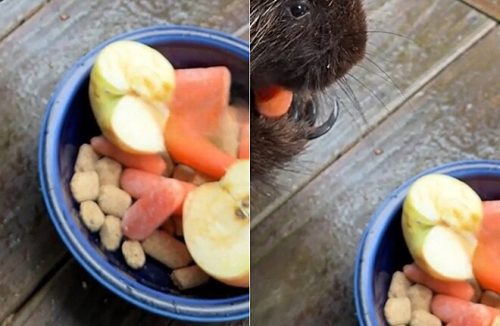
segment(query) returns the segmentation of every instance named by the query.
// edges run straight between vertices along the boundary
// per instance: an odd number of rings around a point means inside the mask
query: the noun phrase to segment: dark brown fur
[[[280,85],[293,91],[299,102],[305,103],[317,92],[321,91],[343,76],[364,56],[366,40],[366,20],[361,0],[250,0],[251,10],[251,80],[253,89],[273,85]],[[297,122],[286,117],[276,120],[265,119],[257,115],[254,109],[251,116],[251,155],[252,176],[258,178],[267,174],[274,169],[284,167],[292,158],[303,150],[307,142],[307,124],[301,121]],[[298,19],[292,16],[290,8],[300,3],[309,9],[308,14]]]

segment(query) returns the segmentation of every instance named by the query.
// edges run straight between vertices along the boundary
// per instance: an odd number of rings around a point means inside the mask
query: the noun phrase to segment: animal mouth
[[[337,120],[339,115],[339,107],[338,100],[335,99],[333,107],[327,118],[324,122],[317,124],[318,116],[318,104],[315,100],[310,100],[304,103],[295,95],[294,99],[288,113],[290,118],[294,121],[298,122],[301,121],[306,121],[310,128],[308,131],[306,136],[308,140],[316,139],[326,134],[333,127]]]
[[[318,138],[326,134],[334,125],[337,120],[339,113],[339,108],[338,101],[335,100],[332,108],[327,118],[319,123],[319,116],[318,103],[313,96],[306,96],[299,92],[294,92],[278,85],[272,85],[272,86],[260,88],[254,93],[255,95],[257,110],[262,117],[272,119],[286,117],[289,121],[299,123],[305,127],[305,139],[312,140]]]

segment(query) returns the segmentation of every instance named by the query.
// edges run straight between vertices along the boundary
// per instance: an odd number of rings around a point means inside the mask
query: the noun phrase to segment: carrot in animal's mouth
[[[293,92],[282,87],[275,85],[263,88],[260,88],[255,91],[255,95],[256,107],[259,113],[265,117],[270,118],[277,118],[285,115],[288,111],[292,103],[293,99]]]

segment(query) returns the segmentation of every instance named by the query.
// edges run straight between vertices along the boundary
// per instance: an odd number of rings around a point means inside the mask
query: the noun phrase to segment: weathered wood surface
[[[73,260],[58,272],[29,302],[18,315],[12,316],[8,324],[15,325],[37,326],[42,325],[93,325],[97,326],[118,325],[124,326],[149,325],[159,325],[170,326],[187,324],[162,318],[152,314],[147,314],[140,309],[117,298],[113,294],[98,283]],[[237,322],[230,325],[246,325],[245,322]]]
[[[385,197],[406,179],[427,168],[450,161],[466,159],[500,159],[500,96],[498,86],[500,82],[500,28],[496,28],[402,107],[344,156],[328,168],[252,232],[252,323],[256,325],[355,325],[352,291],[353,267],[359,239],[370,216]],[[384,152],[380,155],[374,154],[375,148]]]
[[[0,40],[1,40],[18,26],[28,19],[49,1],[47,0],[4,0],[0,2]]]
[[[66,70],[81,56],[102,41],[116,34],[140,27],[169,23],[200,25],[230,32],[240,31],[244,35],[244,28],[248,23],[248,5],[246,0],[216,0],[196,1],[155,0],[71,1],[53,0],[26,22],[0,42],[0,203],[0,314],[0,322],[27,299],[31,293],[66,252],[47,217],[38,187],[36,155],[40,120],[52,91]],[[15,0],[3,0],[11,3]]]
[[[500,0],[462,0],[466,3],[470,5],[497,20],[498,21],[500,21]]]
[[[276,185],[272,187],[261,185],[255,188],[260,190],[252,193],[252,226],[256,225],[276,209],[328,165],[347,150],[369,130],[376,126],[410,96],[434,77],[446,66],[487,32],[495,26],[494,22],[468,6],[456,0],[421,0],[417,1],[399,0],[373,0],[368,3],[369,29],[375,32],[369,33],[368,59],[353,71],[353,76],[367,87],[361,86],[359,82],[352,78],[347,79],[359,101],[366,123],[344,95],[342,98],[343,106],[340,118],[332,132],[320,139],[311,143],[308,151],[299,158],[290,171],[278,173]],[[331,106],[332,91],[326,97]],[[379,33],[377,31],[399,34],[403,36]],[[374,61],[385,73],[379,70],[370,60]]]

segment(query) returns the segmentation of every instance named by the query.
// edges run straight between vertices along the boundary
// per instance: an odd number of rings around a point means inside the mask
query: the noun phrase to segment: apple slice
[[[481,200],[474,190],[460,180],[445,175],[433,174],[420,178],[412,185],[404,202],[402,224],[403,234],[411,254],[419,266],[429,274],[439,279],[446,280],[462,280],[473,279],[472,257],[477,243],[477,235],[481,224],[483,213]]]
[[[183,225],[185,242],[191,254],[197,265],[214,278],[228,285],[240,287],[249,287],[250,257],[250,212],[249,208],[250,166],[249,160],[239,160],[231,166],[225,176],[218,182],[205,183],[191,192],[185,201],[183,213]]]
[[[175,72],[169,61],[160,53],[154,49],[143,44],[131,41],[119,41],[106,46],[98,55],[90,77],[89,93],[91,105],[98,124],[106,137],[117,146],[126,151],[134,153],[155,153],[164,151],[163,129],[169,114],[166,104],[171,98],[175,85]]]

